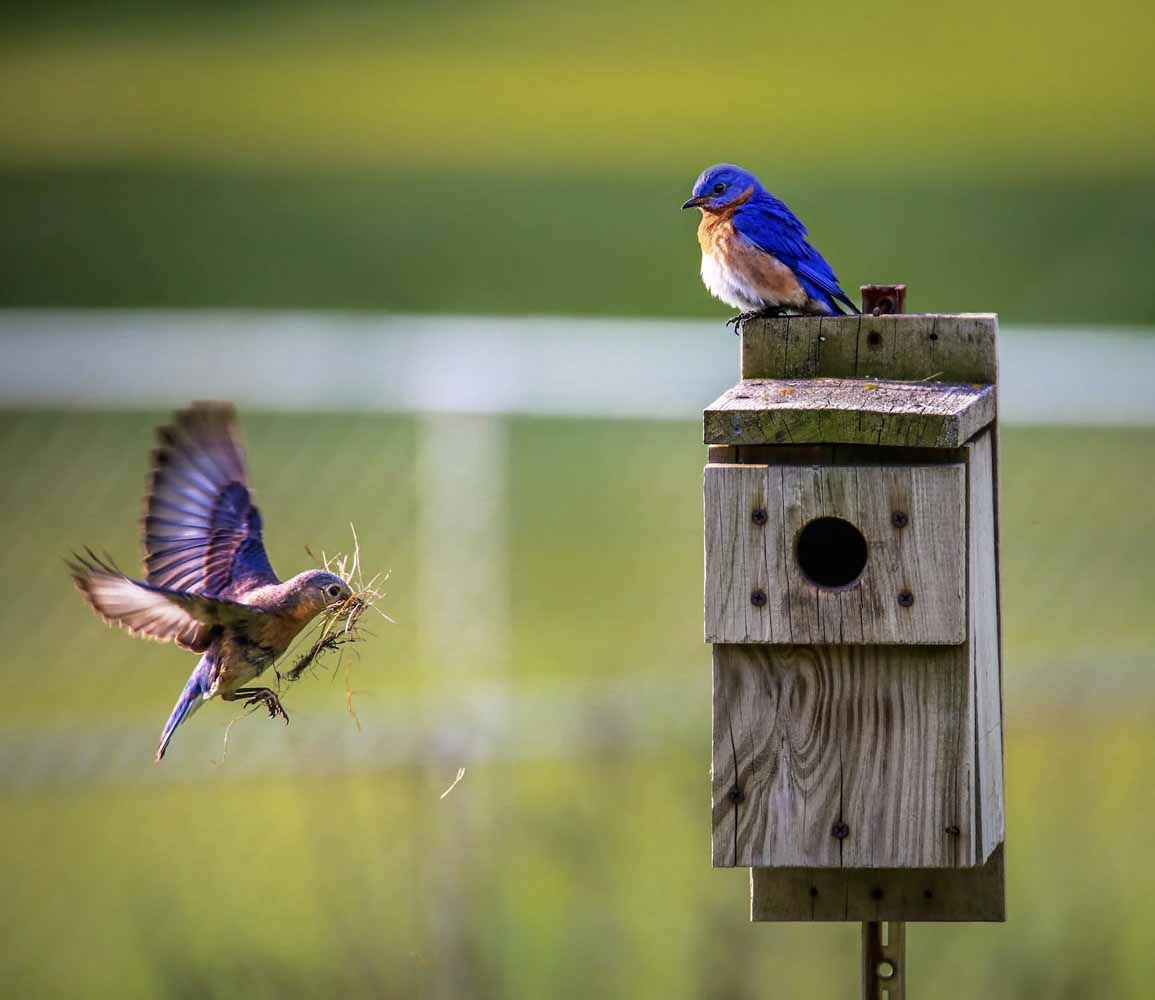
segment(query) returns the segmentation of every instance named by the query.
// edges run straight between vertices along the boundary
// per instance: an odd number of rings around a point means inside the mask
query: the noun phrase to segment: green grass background
[[[8,592],[0,613],[6,644],[0,724],[24,728],[30,770],[40,728],[68,740],[111,722],[139,737],[116,762],[95,762],[72,783],[11,787],[3,793],[0,874],[8,901],[0,916],[4,979],[19,995],[224,996],[433,995],[448,973],[433,930],[447,906],[460,920],[471,996],[855,996],[856,928],[748,925],[744,874],[708,867],[709,664],[700,629],[700,444],[695,424],[518,419],[510,422],[511,614],[515,635],[509,664],[466,677],[429,657],[414,605],[421,558],[413,545],[415,425],[409,418],[247,414],[245,424],[274,564],[287,573],[310,564],[303,547],[340,549],[354,521],[371,567],[392,570],[387,606],[399,624],[383,628],[355,667],[358,713],[368,724],[397,704],[425,712],[439,691],[504,680],[518,690],[582,690],[628,676],[639,714],[665,714],[671,701],[698,705],[696,717],[636,750],[479,761],[443,802],[457,761],[324,776],[302,756],[311,716],[344,710],[344,683],[320,677],[290,690],[290,751],[301,767],[263,778],[235,768],[269,733],[258,717],[234,728],[229,756],[205,777],[232,712],[212,704],[183,731],[161,773],[150,761],[153,742],[193,658],[104,629],[76,597],[57,556],[76,544],[97,543],[131,566],[151,415],[10,413],[0,419]],[[1154,760],[1152,657],[1155,630],[1144,599],[1155,584],[1155,517],[1150,476],[1155,433],[1011,428],[1004,433],[1004,567],[1006,628],[1009,924],[914,926],[910,942],[912,982],[936,998],[1080,996],[1090,966],[1105,997],[1143,997],[1154,973],[1155,907],[1143,858],[1155,811],[1145,786]]]
[[[1148,292],[1155,210],[1155,33],[1142,0],[1107,0],[1094,8],[1052,0],[983,0],[957,8],[882,0],[869,5],[785,3],[707,8],[689,1],[544,5],[525,2],[357,3],[143,4],[124,1],[107,5],[16,5],[0,38],[0,304],[286,306],[463,312],[723,315],[698,285],[693,219],[677,210],[700,168],[722,159],[747,165],[797,210],[849,289],[865,282],[906,281],[916,310],[995,309],[1009,321],[1153,323],[1155,300]]]

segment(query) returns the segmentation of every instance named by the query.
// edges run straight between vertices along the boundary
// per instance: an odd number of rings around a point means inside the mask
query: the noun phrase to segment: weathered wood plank
[[[1003,841],[1005,837],[1002,710],[998,627],[999,623],[994,497],[995,489],[992,438],[987,432],[969,446],[968,478],[970,587],[969,640],[975,684],[974,700],[978,801],[977,818],[979,827],[981,856],[986,859]]]
[[[705,557],[708,565],[727,565],[733,570],[725,579],[717,578],[717,586],[706,585],[704,596],[705,604],[706,641],[712,642],[725,635],[742,635],[744,641],[773,642],[773,622],[782,612],[782,603],[778,596],[772,608],[769,594],[781,595],[781,587],[770,587],[770,574],[777,573],[783,557],[775,550],[781,544],[778,532],[767,532],[768,520],[758,515],[767,508],[767,479],[764,468],[755,466],[708,466],[704,473]],[[762,595],[762,601],[755,598],[756,592]]]
[[[966,640],[966,490],[963,464],[919,466],[768,466],[711,464],[705,468],[705,594],[706,640],[711,642],[834,643],[958,644]],[[820,587],[803,571],[796,544],[803,525],[823,517],[840,518],[855,526],[864,537],[868,553],[865,567],[856,581],[844,587]],[[752,606],[751,595],[758,590],[765,596],[762,607]],[[756,509],[767,513],[763,526],[752,523]]]
[[[719,646],[714,646],[713,795],[713,859],[715,866],[894,867],[950,867],[974,865],[974,843],[958,834],[963,811],[973,811],[973,795],[960,793],[959,768],[968,767],[974,745],[960,733],[969,675],[966,647]]]
[[[751,920],[756,921],[955,921],[1002,921],[1006,920],[1004,850],[999,846],[984,864],[972,868],[878,869],[848,868],[752,868],[751,873]]]
[[[993,383],[997,381],[997,317],[993,314],[904,314],[883,316],[799,317],[748,320],[742,327],[741,370],[742,379],[844,378],[927,379],[965,383]]]
[[[871,381],[824,378],[808,380],[744,380],[725,393],[703,411],[705,443],[734,445],[836,443],[895,447],[958,448],[995,419],[995,390],[993,386],[936,382]],[[870,318],[873,323],[895,317]]]
[[[713,864],[718,867],[773,864],[837,867],[841,862],[841,841],[831,834],[832,825],[840,820],[842,782],[833,691],[817,658],[803,656],[787,660],[767,657],[765,646],[714,646],[713,799]]]

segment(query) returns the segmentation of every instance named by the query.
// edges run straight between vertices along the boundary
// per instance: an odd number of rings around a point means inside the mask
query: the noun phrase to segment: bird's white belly
[[[714,297],[735,308],[745,311],[756,311],[766,307],[766,302],[758,291],[727,266],[720,257],[703,252],[701,267],[701,277],[706,288]]]

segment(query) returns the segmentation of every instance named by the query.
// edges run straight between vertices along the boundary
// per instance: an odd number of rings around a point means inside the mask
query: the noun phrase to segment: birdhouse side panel
[[[1005,839],[1003,753],[1003,727],[1000,656],[996,490],[996,473],[993,434],[986,432],[969,445],[968,467],[969,487],[968,506],[971,577],[969,590],[971,670],[975,680],[978,808],[981,856],[986,859]]]

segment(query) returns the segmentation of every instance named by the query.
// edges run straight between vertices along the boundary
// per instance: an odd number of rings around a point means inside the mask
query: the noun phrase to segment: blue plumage
[[[188,679],[163,729],[156,755],[158,761],[163,758],[176,729],[202,705],[211,689],[214,660],[212,652],[206,652],[201,658]]]
[[[105,621],[141,635],[203,654],[185,685],[162,732],[156,760],[162,759],[177,728],[205,702],[215,697],[265,707],[271,717],[289,718],[273,689],[247,686],[274,662],[315,615],[352,599],[348,582],[324,570],[309,570],[283,582],[274,573],[263,545],[261,517],[252,502],[233,408],[227,404],[198,403],[177,414],[172,424],[158,430],[160,446],[155,452],[144,521],[145,580],[133,580],[90,552],[70,562],[73,579],[90,605]]]
[[[682,208],[697,207],[703,213],[698,235],[703,254],[702,277],[712,294],[747,313],[840,314],[845,306],[852,312],[859,311],[841,288],[833,268],[809,241],[806,227],[783,201],[766,191],[754,175],[731,164],[719,164],[704,171],[694,185],[692,196]]]

